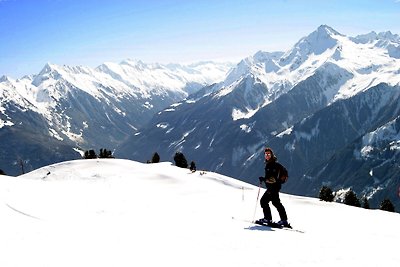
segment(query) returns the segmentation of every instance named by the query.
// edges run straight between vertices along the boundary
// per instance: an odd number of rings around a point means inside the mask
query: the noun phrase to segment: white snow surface
[[[108,266],[231,266],[308,266],[397,266],[400,261],[397,244],[400,239],[400,214],[376,210],[369,210],[347,206],[342,204],[321,202],[317,199],[281,194],[281,199],[286,208],[291,224],[304,233],[262,227],[248,223],[255,217],[262,218],[262,211],[257,202],[258,188],[232,178],[209,172],[201,173],[175,167],[171,163],[145,164],[127,160],[114,159],[70,161],[48,166],[18,177],[0,176],[0,215],[1,219],[0,236],[0,267],[31,266]],[[276,210],[272,207],[274,219],[278,219]],[[260,175],[263,169],[260,165]]]

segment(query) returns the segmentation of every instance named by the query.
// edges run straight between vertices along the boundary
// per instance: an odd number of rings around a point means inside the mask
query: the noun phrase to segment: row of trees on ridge
[[[360,200],[354,191],[350,189],[346,192],[344,196],[343,203],[347,205],[369,209],[370,207],[368,200],[365,196]],[[324,186],[320,189],[319,194],[319,199],[322,201],[332,202],[335,198],[335,194],[333,192],[329,187],[325,186]],[[384,199],[380,204],[379,209],[391,212],[395,212],[395,208],[392,202],[388,199]]]
[[[88,150],[84,152],[84,159],[88,159],[103,158],[114,158],[113,154],[112,156],[112,151],[105,149],[101,148],[100,151],[99,155],[98,156],[94,150]]]
[[[173,159],[174,159],[175,163],[176,166],[182,168],[189,168],[192,172],[196,171],[196,166],[194,161],[191,161],[190,166],[190,168],[189,166],[186,158],[182,152],[176,152]],[[106,149],[101,148],[98,156],[95,151],[93,149],[85,151],[84,154],[83,158],[86,159],[107,158],[114,158],[111,151]],[[155,152],[152,157],[152,159],[147,161],[147,163],[158,163],[160,162],[160,158],[159,153]]]
[[[194,161],[191,161],[190,166],[190,168],[189,166],[186,158],[182,152],[176,152],[173,159],[174,159],[175,163],[176,166],[182,168],[188,168],[188,166],[192,172],[196,171],[196,165]],[[158,153],[156,152],[155,152],[152,157],[151,161],[146,161],[149,163],[156,163],[160,162],[160,157]]]

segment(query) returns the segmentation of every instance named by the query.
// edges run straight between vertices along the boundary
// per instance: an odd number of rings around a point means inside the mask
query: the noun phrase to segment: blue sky
[[[400,35],[400,0],[207,0],[81,0],[0,0],[0,76],[4,74],[17,79],[27,74],[37,74],[47,62],[62,65],[81,65],[95,67],[106,61],[117,63],[127,58],[141,60],[147,63],[186,63],[204,60],[229,60],[238,61],[261,50],[266,51],[285,51],[295,44],[299,39],[309,34],[323,24],[329,25],[341,33],[350,36],[367,33],[373,31],[380,32],[389,30]]]

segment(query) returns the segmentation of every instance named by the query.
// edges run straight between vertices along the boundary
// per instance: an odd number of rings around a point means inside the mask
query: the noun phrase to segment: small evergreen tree
[[[345,194],[344,203],[344,204],[352,206],[359,207],[361,206],[359,199],[358,199],[356,194],[351,190],[350,190]]]
[[[188,164],[186,159],[182,152],[176,152],[174,158],[175,164],[177,167],[186,168],[188,167]]]
[[[395,212],[395,208],[391,201],[389,199],[385,199],[381,202],[380,206],[380,210],[388,211],[391,212]]]
[[[196,166],[194,161],[191,161],[190,166],[190,170],[193,172],[197,171],[196,170]]]
[[[113,158],[112,153],[110,150],[104,149],[100,149],[99,159],[100,158]]]
[[[25,169],[24,165],[25,161],[24,160],[20,158],[18,161],[21,168],[22,175],[23,174],[25,174]]]
[[[97,158],[97,156],[94,150],[88,150],[90,151],[85,151],[84,156],[85,159],[93,159]]]
[[[370,209],[370,206],[367,198],[365,197],[363,197],[362,202],[362,207],[366,209]]]
[[[0,175],[6,175],[6,174],[1,168],[0,171]]]
[[[319,199],[322,201],[332,202],[334,198],[334,195],[332,191],[329,187],[325,186],[323,186],[320,190],[319,195]]]
[[[152,163],[159,163],[160,161],[160,157],[158,153],[156,151],[153,155],[151,162]]]

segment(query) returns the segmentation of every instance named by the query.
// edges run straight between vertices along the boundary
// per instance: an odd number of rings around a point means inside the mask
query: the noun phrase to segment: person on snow
[[[277,162],[277,159],[273,152],[271,148],[265,148],[265,177],[259,177],[260,183],[260,187],[263,181],[266,185],[267,190],[265,192],[260,201],[261,206],[263,210],[264,217],[258,221],[265,224],[269,224],[273,223],[272,218],[271,210],[269,204],[270,201],[274,205],[278,212],[280,217],[279,225],[283,227],[290,227],[287,219],[287,215],[285,209],[280,200],[279,196],[279,192],[281,188],[283,182],[280,176],[283,174],[287,175],[287,171],[284,166]]]

